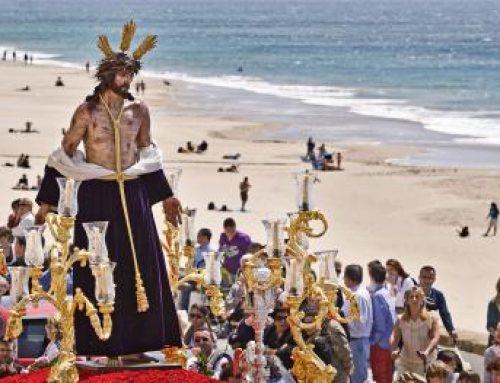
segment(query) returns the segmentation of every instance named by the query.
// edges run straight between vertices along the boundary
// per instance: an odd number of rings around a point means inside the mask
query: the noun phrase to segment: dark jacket
[[[455,330],[452,320],[450,312],[449,312],[444,294],[440,291],[436,289],[431,287],[429,293],[426,297],[426,307],[428,311],[438,311],[444,326],[449,333]]]

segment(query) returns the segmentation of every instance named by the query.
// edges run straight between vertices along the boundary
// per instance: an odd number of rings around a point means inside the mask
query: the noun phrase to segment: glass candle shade
[[[303,171],[294,173],[294,177],[296,182],[296,202],[298,211],[309,211],[314,209],[313,190],[313,184],[316,177],[315,173],[308,170]]]
[[[36,266],[38,267],[43,266],[44,260],[44,254],[42,240],[42,236],[43,226],[32,226],[25,231],[26,241],[25,257],[25,261],[28,266]]]
[[[286,270],[285,285],[285,291],[290,295],[302,296],[304,290],[304,279],[303,281],[304,260],[297,258],[290,258],[285,261]]]
[[[20,301],[23,297],[29,294],[28,284],[29,278],[29,268],[21,266],[9,266],[8,269],[11,276],[11,280],[10,293],[11,304],[14,305]]]
[[[285,230],[286,220],[284,219],[278,218],[276,219],[271,219],[263,220],[262,222],[266,230],[267,240],[266,249],[268,256],[273,257],[281,257],[285,255],[286,246],[284,242],[285,236]]]
[[[113,276],[113,272],[116,265],[116,262],[109,262],[105,263],[93,264],[90,265],[92,273],[95,279],[95,295],[97,302],[101,304],[108,303],[114,303],[115,297],[115,285]]]
[[[56,178],[59,188],[60,193],[58,205],[58,211],[59,215],[75,217],[78,211],[78,199],[77,201],[78,190],[82,182],[68,178],[64,178],[60,177]]]
[[[217,252],[204,252],[203,255],[205,263],[205,267],[204,282],[207,285],[220,285],[222,277],[221,274],[221,259],[223,253]]]
[[[174,196],[178,195],[177,194],[178,186],[181,174],[182,174],[182,169],[178,168],[167,168],[164,170],[165,176],[166,178],[172,191]]]
[[[323,279],[324,281],[336,283],[337,285],[338,281],[337,275],[335,269],[335,263],[338,252],[338,250],[328,250],[326,251],[316,252],[315,255],[317,259],[318,265],[318,278],[319,280]]]
[[[108,252],[105,239],[108,226],[108,221],[97,221],[95,222],[82,223],[84,228],[88,239],[89,263],[92,264],[106,263],[110,261],[109,260]]]
[[[180,244],[182,247],[187,246],[194,246],[196,242],[195,221],[196,209],[190,209],[186,208],[181,215],[182,219],[182,223],[180,229]]]

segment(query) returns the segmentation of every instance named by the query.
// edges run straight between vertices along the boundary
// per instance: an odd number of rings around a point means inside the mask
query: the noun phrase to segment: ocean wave
[[[500,118],[489,115],[487,111],[444,111],[411,105],[408,100],[400,99],[369,97],[360,97],[361,94],[373,94],[377,92],[364,89],[328,86],[318,86],[279,84],[269,82],[257,77],[230,75],[200,77],[178,72],[165,72],[143,71],[143,76],[173,80],[177,80],[200,85],[220,87],[242,90],[254,93],[296,100],[309,105],[342,108],[361,115],[384,118],[405,120],[420,123],[425,129],[445,134],[465,136],[454,140],[463,143],[500,145]],[[69,68],[84,69],[83,65],[60,60],[62,55],[43,52],[28,52],[34,56],[34,63],[38,65],[53,65]],[[6,50],[11,51],[16,47],[0,46],[0,51]],[[18,58],[22,58],[24,51],[18,50]]]
[[[306,104],[344,108],[354,113],[368,116],[404,120],[420,123],[425,129],[445,134],[473,137],[475,143],[483,143],[500,145],[500,118],[490,117],[483,117],[490,112],[484,111],[443,111],[410,105],[408,100],[384,98],[359,98],[358,95],[367,91],[360,89],[325,86],[281,85],[267,82],[259,78],[240,76],[196,77],[181,73],[170,73],[154,74],[155,77],[161,77],[189,82],[197,84],[245,90],[251,92],[298,100]]]

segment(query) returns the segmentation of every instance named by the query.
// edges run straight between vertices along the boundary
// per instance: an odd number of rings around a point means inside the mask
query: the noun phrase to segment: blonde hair
[[[409,372],[404,372],[404,373],[398,376],[394,383],[412,383],[410,382],[417,383],[424,383],[427,381],[422,376],[415,373]]]
[[[446,379],[449,373],[447,367],[445,363],[441,361],[434,361],[427,367],[426,374],[426,379],[429,383],[430,378],[437,378],[435,377]]]
[[[401,318],[402,320],[409,321],[411,316],[410,314],[409,301],[409,297],[412,293],[416,293],[422,300],[422,305],[421,310],[419,316],[421,320],[427,320],[430,316],[426,308],[425,303],[425,294],[422,288],[417,286],[413,286],[412,288],[408,290],[405,294],[405,300],[404,313]]]

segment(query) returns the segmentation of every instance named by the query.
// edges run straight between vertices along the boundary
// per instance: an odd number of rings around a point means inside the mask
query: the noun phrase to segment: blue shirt
[[[366,338],[370,337],[372,327],[373,319],[372,304],[370,295],[367,289],[361,286],[357,286],[350,289],[355,295],[360,312],[360,320],[355,320],[348,324],[349,331],[351,339],[354,338]],[[342,310],[347,318],[350,312],[350,305],[348,300],[345,300]]]
[[[204,268],[205,266],[205,261],[203,257],[203,254],[209,252],[216,252],[217,250],[212,244],[208,243],[208,244],[201,246],[203,245],[198,245],[196,246],[195,255],[193,261],[193,267],[196,268]]]
[[[371,296],[373,313],[373,323],[370,338],[370,345],[376,345],[385,350],[389,350],[390,346],[390,338],[396,318],[395,304],[389,292],[385,286],[381,284],[382,285],[377,285]]]

